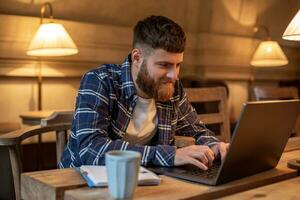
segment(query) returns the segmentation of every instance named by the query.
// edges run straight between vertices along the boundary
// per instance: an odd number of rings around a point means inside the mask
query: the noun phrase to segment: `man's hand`
[[[193,145],[186,147],[177,149],[176,151],[174,165],[177,166],[187,164],[192,164],[204,170],[207,170],[212,164],[216,156],[220,153],[222,162],[223,162],[227,152],[229,145],[229,143],[219,142],[219,143],[215,145],[210,148],[208,146],[204,145]]]
[[[215,157],[214,153],[208,146],[204,145],[193,145],[189,146],[177,149],[176,151],[174,165],[175,163],[175,166],[187,164],[192,164],[204,170],[207,170],[209,166],[211,166],[213,161]]]
[[[217,156],[220,152],[221,160],[223,162],[225,158],[229,147],[229,143],[220,142],[215,145],[211,147],[212,151],[213,151],[215,156]]]

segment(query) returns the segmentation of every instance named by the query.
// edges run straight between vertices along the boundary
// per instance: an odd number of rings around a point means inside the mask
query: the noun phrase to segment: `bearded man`
[[[186,164],[193,164],[204,170],[208,168],[219,153],[224,160],[227,150],[228,144],[221,142],[205,126],[198,118],[194,109],[188,101],[185,93],[178,77],[181,63],[182,63],[186,38],[185,34],[181,27],[172,20],[162,16],[150,16],[138,22],[134,28],[133,43],[132,51],[121,65],[107,64],[101,66],[88,72],[83,76],[77,97],[75,113],[72,125],[70,138],[62,156],[59,166],[61,168],[85,165],[105,165],[105,153],[111,150],[133,150],[141,153],[141,165],[176,166]],[[179,148],[174,147],[175,135],[182,135],[195,137],[195,145]]]

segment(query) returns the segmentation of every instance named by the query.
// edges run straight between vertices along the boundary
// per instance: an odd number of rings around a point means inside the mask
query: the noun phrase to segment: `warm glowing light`
[[[259,67],[270,67],[287,65],[289,63],[288,62],[287,58],[277,42],[275,41],[262,41],[259,45],[255,52],[253,57],[251,61],[251,65]]]
[[[282,37],[283,39],[287,40],[291,40],[300,41],[300,8],[297,13],[287,27]]]
[[[43,23],[45,24],[41,24],[38,30],[34,36],[31,42],[27,52],[27,55],[34,56],[64,56],[76,54],[78,53],[78,50],[74,42],[63,26],[63,25],[55,23]]]

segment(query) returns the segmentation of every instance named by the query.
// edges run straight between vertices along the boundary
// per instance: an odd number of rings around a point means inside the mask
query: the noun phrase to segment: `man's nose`
[[[172,81],[176,81],[178,78],[178,72],[176,68],[177,67],[173,68],[169,70],[168,70],[167,74],[167,78],[172,79]]]

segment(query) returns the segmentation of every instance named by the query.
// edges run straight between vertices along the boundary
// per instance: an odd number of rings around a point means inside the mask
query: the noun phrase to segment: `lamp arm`
[[[53,12],[52,5],[48,2],[47,2],[43,4],[40,11],[40,16],[41,16],[40,20],[40,24],[42,24],[46,9],[48,6],[49,14],[49,18],[52,19],[53,19]]]
[[[266,26],[262,25],[260,25],[255,27],[254,28],[254,32],[256,33],[260,30],[264,30],[267,36],[267,40],[268,40],[272,39],[270,38],[270,34],[269,30]]]

